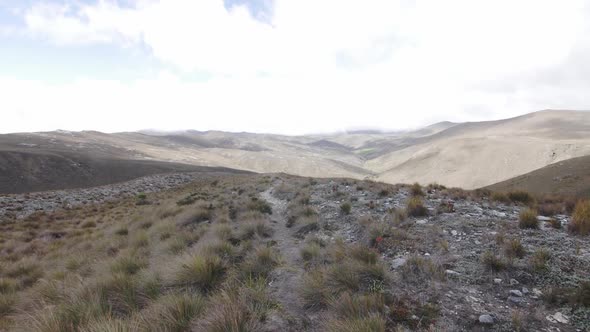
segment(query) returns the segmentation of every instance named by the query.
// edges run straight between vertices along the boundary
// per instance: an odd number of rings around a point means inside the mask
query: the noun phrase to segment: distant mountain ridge
[[[470,189],[492,185],[567,159],[590,155],[590,111],[540,111],[513,118],[494,121],[458,123],[441,122],[410,132],[361,132],[295,136],[193,130],[170,132],[146,131],[108,134],[94,131],[71,132],[65,131],[0,135],[0,152],[5,151],[48,154],[59,156],[77,156],[94,160],[124,160],[162,162],[190,165],[223,167],[263,173],[282,172],[304,176],[366,178],[390,183],[433,182]]]

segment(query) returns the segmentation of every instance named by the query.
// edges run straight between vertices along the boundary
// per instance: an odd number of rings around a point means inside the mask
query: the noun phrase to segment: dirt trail
[[[260,196],[272,205],[272,226],[274,230],[273,238],[276,242],[276,248],[280,252],[283,262],[274,272],[274,277],[270,284],[270,289],[274,297],[280,302],[283,309],[282,316],[275,320],[273,329],[279,329],[282,331],[299,331],[303,330],[310,331],[316,330],[310,326],[310,321],[306,314],[302,301],[299,295],[299,289],[304,271],[303,264],[300,258],[300,241],[293,236],[293,231],[286,226],[287,218],[287,201],[278,198],[272,195],[273,186],[261,194]]]

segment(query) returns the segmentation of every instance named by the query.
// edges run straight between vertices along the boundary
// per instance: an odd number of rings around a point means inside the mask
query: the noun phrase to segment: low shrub
[[[352,206],[349,202],[345,202],[340,205],[340,209],[342,213],[347,215],[351,213]]]

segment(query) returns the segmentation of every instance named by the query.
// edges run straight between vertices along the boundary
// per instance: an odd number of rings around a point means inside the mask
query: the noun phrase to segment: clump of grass
[[[416,255],[409,257],[406,263],[402,266],[401,270],[401,274],[404,279],[407,280],[419,281],[437,279],[441,280],[445,278],[444,270],[442,266],[431,259]]]
[[[494,272],[498,272],[504,270],[506,266],[505,264],[500,257],[496,256],[493,252],[489,251],[486,251],[481,257],[482,264],[483,264],[485,269]]]
[[[201,206],[183,213],[179,217],[177,222],[179,226],[188,226],[198,224],[207,221],[211,220],[212,216],[212,210],[206,207]]]
[[[215,224],[214,232],[217,237],[221,240],[227,240],[232,237],[232,227],[226,224],[217,224],[216,226]]]
[[[321,249],[318,243],[309,243],[302,248],[301,247],[300,253],[303,260],[307,261],[311,261],[317,259],[320,255]]]
[[[149,244],[149,239],[148,235],[144,232],[140,232],[134,237],[133,242],[133,247],[136,248],[144,248],[148,246]]]
[[[96,222],[92,221],[87,221],[81,224],[82,229],[83,228],[92,228],[96,227]]]
[[[343,214],[347,215],[351,213],[352,206],[351,203],[347,202],[345,202],[340,205],[340,209]]]
[[[307,308],[322,308],[328,305],[331,299],[331,295],[326,285],[326,279],[323,271],[318,269],[304,275],[303,280],[302,286],[300,290],[304,303]]]
[[[183,239],[185,238],[179,236],[172,239],[167,243],[167,251],[173,254],[178,254],[186,249],[188,245],[186,239]]]
[[[238,233],[238,237],[242,240],[248,240],[254,238],[255,235],[265,238],[271,236],[273,231],[266,220],[258,220],[256,221],[250,221],[243,224],[241,226]]]
[[[532,268],[536,271],[542,271],[547,269],[547,263],[552,255],[550,253],[547,249],[541,248],[537,250],[536,250],[531,259],[531,264]]]
[[[214,332],[236,331],[255,331],[260,329],[260,324],[250,317],[250,313],[243,299],[235,292],[230,292],[224,291],[214,298],[212,306],[206,313],[203,318],[199,323],[198,330]]]
[[[377,315],[373,315],[368,317],[362,318],[349,318],[330,320],[327,325],[326,331],[331,332],[355,332],[359,331],[374,332],[386,332],[386,320],[383,316]]]
[[[519,217],[519,227],[522,229],[536,229],[540,226],[538,224],[537,213],[535,210],[528,208],[521,210]]]
[[[198,199],[194,196],[196,195],[189,195],[177,201],[176,204],[179,206],[189,205],[194,203]]]
[[[244,282],[233,285],[217,294],[211,300],[209,310],[203,314],[197,325],[195,330],[202,331],[220,332],[231,331],[258,331],[262,330],[262,322],[266,320],[269,311],[277,309],[278,305],[268,296],[266,288],[267,282],[265,279],[248,279]]]
[[[330,301],[329,307],[340,317],[345,318],[363,318],[378,314],[384,313],[385,309],[385,301],[383,295],[374,293],[365,295],[352,295],[348,292],[344,292],[339,296]]]
[[[26,260],[22,260],[9,267],[5,272],[5,276],[11,278],[18,279],[20,283],[23,287],[28,287],[32,285],[39,279],[43,276],[43,272],[39,264],[32,261]]]
[[[543,297],[544,301],[551,305],[556,306],[561,306],[567,304],[576,307],[581,306],[590,307],[590,281],[585,281],[580,283],[577,287],[555,287],[548,289],[545,293]]]
[[[140,330],[180,332],[188,330],[190,326],[191,320],[200,315],[205,309],[206,302],[205,299],[197,294],[187,293],[180,294],[170,294],[160,298],[140,316]]]
[[[255,227],[256,233],[259,236],[264,238],[272,236],[273,230],[269,225],[268,222],[264,220],[260,220],[255,223]]]
[[[249,210],[253,211],[257,211],[264,214],[272,214],[272,208],[270,204],[264,200],[253,197],[251,201],[247,206]]]
[[[256,234],[256,226],[254,222],[247,222],[243,224],[239,227],[238,233],[238,237],[242,240],[249,240],[253,238]]]
[[[18,283],[14,279],[6,278],[0,278],[0,294],[8,294],[12,293],[16,291],[18,287]]]
[[[120,236],[124,236],[128,235],[129,232],[127,227],[122,227],[118,228],[115,232],[115,234]]]
[[[41,310],[34,313],[26,322],[28,330],[43,332],[62,331],[75,331],[80,330],[80,326],[85,324],[91,319],[96,319],[106,313],[107,307],[101,307],[100,299],[97,293],[92,293],[92,297],[84,297],[75,295],[67,301],[58,305],[53,306],[49,306]]]
[[[245,279],[251,278],[255,279],[260,278],[266,278],[270,273],[279,263],[279,256],[275,249],[270,247],[258,247],[253,254],[246,259],[241,266],[240,272]]]
[[[95,287],[86,289],[87,294],[79,298],[80,301],[95,301],[108,312],[109,311],[114,314],[124,316],[143,308],[147,302],[148,298],[142,289],[139,278],[133,275],[123,274],[117,273],[105,279],[100,280]],[[97,296],[97,300],[93,299],[93,296]]]
[[[414,196],[409,199],[406,206],[406,213],[410,216],[416,217],[425,216],[428,214],[428,211],[424,204],[423,200],[419,197],[418,196]]]
[[[148,264],[146,260],[136,256],[130,255],[126,256],[122,256],[116,259],[115,261],[111,266],[111,271],[114,273],[121,273],[129,275],[137,274],[141,269],[146,268]]]
[[[378,259],[378,255],[377,252],[368,248],[363,246],[357,245],[358,246],[353,246],[350,251],[351,257],[355,259],[364,263],[372,265],[376,264]]]
[[[569,225],[569,231],[576,234],[582,235],[586,235],[590,234],[590,200],[584,200],[578,202],[575,206],[574,211],[572,216],[572,220]]]
[[[514,310],[511,314],[511,319],[512,325],[515,331],[518,332],[523,331],[524,325],[524,315],[521,311],[517,310]]]
[[[203,248],[203,252],[216,255],[225,260],[233,261],[236,255],[236,250],[234,246],[230,242],[224,241],[217,241],[210,244]]]
[[[10,314],[14,313],[16,308],[15,307],[17,300],[17,296],[13,293],[2,293],[4,294],[0,294],[0,318],[2,318]]]
[[[150,227],[154,224],[150,221],[144,221],[139,224],[139,228],[144,230],[147,229],[152,228]]]
[[[393,220],[396,225],[398,225],[405,221],[407,218],[407,213],[405,209],[394,209],[390,212],[393,214]]]
[[[424,194],[422,188],[419,183],[414,183],[410,188],[410,192],[412,196],[423,196]]]
[[[132,330],[129,322],[122,319],[113,318],[113,317],[108,316],[106,317],[101,317],[97,319],[94,319],[87,324],[82,330],[84,332],[108,332],[112,331],[119,332],[127,332]]]
[[[174,275],[174,283],[181,285],[195,287],[205,292],[212,290],[220,284],[223,280],[227,269],[225,265],[219,257],[214,255],[201,255],[191,254],[182,258],[178,267]]]
[[[525,191],[512,191],[507,194],[507,195],[510,201],[525,204],[529,204],[533,202],[534,202],[534,197],[529,193]]]
[[[510,202],[510,198],[505,193],[497,192],[493,192],[490,197],[492,201],[504,203],[508,203]]]
[[[525,256],[526,252],[520,240],[518,239],[512,239],[505,243],[505,245],[504,250],[507,257],[512,258],[510,259],[517,258],[522,258]]]

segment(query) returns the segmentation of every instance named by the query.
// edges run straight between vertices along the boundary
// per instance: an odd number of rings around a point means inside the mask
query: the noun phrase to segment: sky
[[[545,109],[590,110],[590,0],[423,0],[52,0],[0,0],[0,133],[57,130],[94,130],[113,132],[146,129],[173,130],[191,129],[259,132],[295,135],[358,129],[396,130],[414,128],[441,121],[481,121],[505,118]]]

